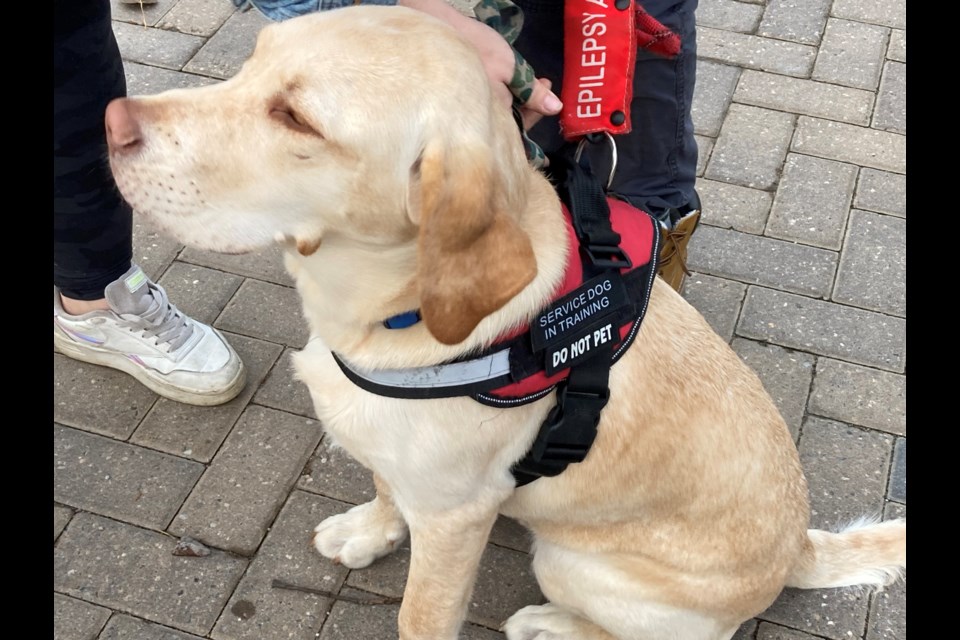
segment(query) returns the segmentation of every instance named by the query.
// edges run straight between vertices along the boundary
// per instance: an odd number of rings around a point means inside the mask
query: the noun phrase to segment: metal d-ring
[[[604,131],[602,134],[610,144],[611,154],[611,166],[610,171],[606,185],[607,190],[610,189],[617,167],[618,158],[616,143],[612,135],[608,132]],[[597,143],[597,133],[591,133],[581,139],[577,146],[575,153],[575,161],[579,163],[582,153],[586,143]]]

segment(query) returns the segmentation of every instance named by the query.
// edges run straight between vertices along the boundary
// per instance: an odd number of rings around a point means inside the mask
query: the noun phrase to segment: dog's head
[[[268,26],[259,34],[255,51],[235,77],[216,85],[112,102],[106,115],[111,167],[122,194],[138,210],[186,245],[226,253],[242,253],[279,241],[292,242],[303,256],[318,251],[324,238],[336,234],[377,246],[417,243],[416,284],[425,324],[439,341],[452,345],[465,339],[482,318],[504,305],[533,279],[537,270],[530,242],[516,221],[525,203],[523,177],[528,171],[516,128],[507,109],[495,103],[477,53],[448,26],[421,13],[401,8],[368,6],[319,13]]]

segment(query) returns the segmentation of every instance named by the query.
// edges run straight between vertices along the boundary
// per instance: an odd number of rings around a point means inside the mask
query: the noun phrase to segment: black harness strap
[[[585,459],[596,436],[601,413],[609,398],[609,374],[613,361],[613,345],[607,344],[597,349],[592,357],[570,368],[569,376],[557,385],[557,403],[547,415],[530,451],[511,469],[519,487],[544,476],[551,477],[562,473],[569,464],[581,462]],[[620,278],[620,269],[632,267],[632,263],[620,246],[621,237],[611,228],[609,207],[603,187],[586,165],[568,155],[550,159],[558,184],[558,192],[569,208],[580,245],[585,280],[599,275]]]

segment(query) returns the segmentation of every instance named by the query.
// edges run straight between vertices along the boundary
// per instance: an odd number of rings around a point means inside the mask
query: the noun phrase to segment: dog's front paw
[[[508,640],[614,640],[611,636],[598,627],[567,610],[551,603],[541,605],[532,605],[520,609],[504,623],[502,629]]]
[[[358,569],[368,566],[375,560],[393,551],[406,536],[407,528],[401,517],[375,501],[354,507],[344,513],[327,518],[314,529],[313,546],[324,556],[351,569]]]

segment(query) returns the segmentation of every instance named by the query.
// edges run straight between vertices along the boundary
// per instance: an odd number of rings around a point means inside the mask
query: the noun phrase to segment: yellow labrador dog
[[[392,551],[409,531],[412,555],[398,623],[402,640],[452,640],[458,636],[482,551],[498,513],[518,519],[535,533],[533,569],[549,604],[518,610],[503,626],[509,640],[723,640],[772,603],[785,586],[808,588],[887,584],[905,567],[905,520],[855,525],[839,533],[808,529],[808,492],[791,435],[760,381],[690,305],[660,280],[653,286],[646,319],[634,343],[609,373],[610,398],[588,457],[559,475],[516,488],[510,467],[527,452],[554,401],[553,394],[517,408],[494,408],[465,397],[417,400],[388,398],[362,389],[348,379],[332,354],[360,372],[429,367],[478,351],[535,316],[556,290],[569,255],[557,192],[542,174],[528,166],[511,112],[494,101],[477,53],[447,25],[410,9],[363,6],[298,18],[263,29],[253,54],[234,79],[212,86],[115,101],[106,112],[111,166],[124,197],[166,231],[190,246],[235,254],[283,242],[312,337],[294,363],[331,438],[375,474],[377,499],[321,522],[312,541],[321,554],[357,569]],[[399,331],[386,328],[383,319],[417,309],[423,320]]]

